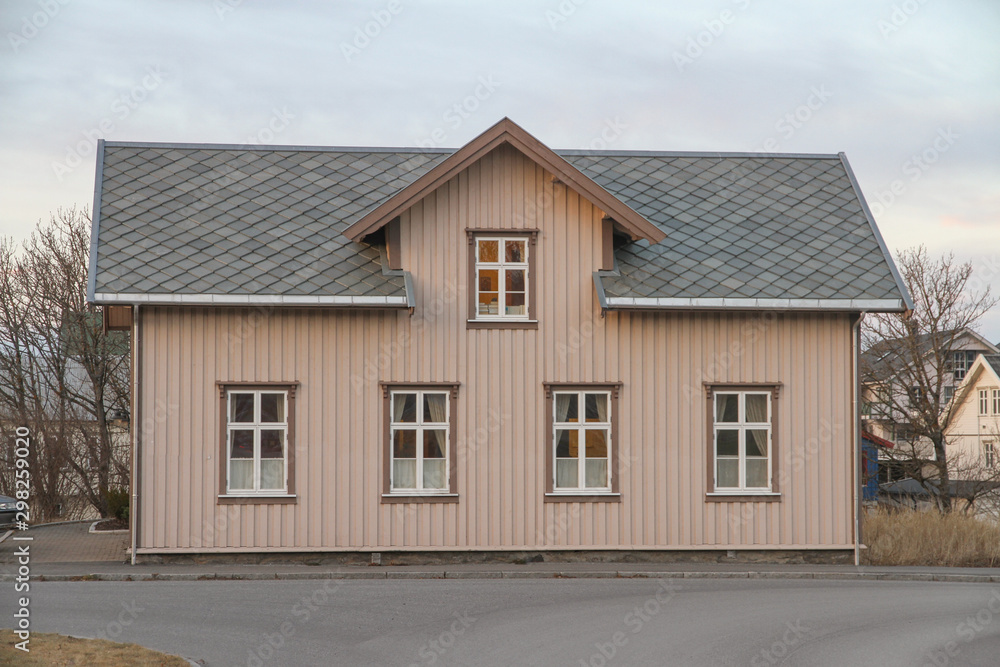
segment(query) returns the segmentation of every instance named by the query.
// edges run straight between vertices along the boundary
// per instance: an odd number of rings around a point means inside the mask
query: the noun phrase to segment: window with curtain
[[[239,389],[227,390],[226,403],[227,425],[226,454],[227,458],[226,492],[231,495],[272,494],[282,494],[287,492],[288,466],[288,391]]]
[[[477,237],[475,250],[476,296],[476,319],[528,319],[528,239],[519,237],[509,238],[491,238]]]
[[[390,492],[441,492],[449,489],[449,393],[445,391],[401,390],[393,390],[390,395],[390,439],[391,447]]]
[[[554,483],[553,489],[557,492],[598,493],[611,490],[611,414],[610,410],[611,394],[605,391],[557,391],[553,393]]]
[[[759,492],[771,490],[771,394],[767,392],[737,391],[720,391],[714,393],[714,422],[713,445],[715,473],[715,491],[720,492]]]

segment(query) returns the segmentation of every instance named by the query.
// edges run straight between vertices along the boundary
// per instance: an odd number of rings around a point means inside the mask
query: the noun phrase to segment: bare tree
[[[970,507],[977,498],[993,489],[998,475],[977,462],[948,460],[946,431],[956,415],[956,408],[945,390],[953,384],[953,353],[960,338],[975,330],[983,315],[998,302],[987,288],[979,293],[968,289],[973,270],[972,263],[958,263],[952,253],[935,260],[922,246],[900,252],[897,262],[903,279],[914,301],[914,311],[909,314],[876,314],[866,317],[863,328],[862,380],[870,397],[881,409],[872,419],[895,428],[897,446],[885,453],[935,499],[941,511],[952,511],[952,495],[964,496]],[[963,480],[961,490],[954,484],[951,480]]]
[[[0,370],[0,429],[5,443],[14,441],[9,432],[18,426],[28,426],[32,436],[29,461],[33,484],[32,501],[34,512],[47,519],[58,514],[73,499],[79,499],[96,508],[102,517],[108,515],[107,490],[127,485],[128,473],[127,447],[120,447],[121,437],[116,438],[113,415],[125,416],[128,408],[127,378],[128,372],[127,339],[120,333],[105,337],[100,316],[86,305],[87,264],[89,253],[89,217],[86,211],[60,210],[45,224],[40,224],[19,249],[10,239],[0,239]],[[9,489],[12,452],[4,449],[0,484]]]

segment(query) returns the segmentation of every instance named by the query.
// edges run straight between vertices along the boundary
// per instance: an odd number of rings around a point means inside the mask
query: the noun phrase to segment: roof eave
[[[98,247],[102,189],[105,143],[104,139],[99,139],[96,152],[95,187],[94,201],[92,211],[92,224],[89,254],[89,260],[86,299],[89,304],[95,302]]]
[[[888,266],[906,307],[901,311],[886,311],[890,312],[902,312],[907,318],[915,308],[914,303],[883,239],[874,220],[872,213],[845,153],[840,152],[839,157],[859,202],[865,217]]]
[[[904,312],[905,306],[900,299],[814,299],[780,298],[704,298],[682,297],[620,297],[606,296],[605,301],[607,310],[750,310],[773,311],[874,312]]]
[[[407,294],[400,296],[332,295],[201,294],[149,293],[98,293],[94,295],[93,303],[101,305],[155,305],[188,306],[326,306],[372,308],[413,308],[411,290],[407,284]]]

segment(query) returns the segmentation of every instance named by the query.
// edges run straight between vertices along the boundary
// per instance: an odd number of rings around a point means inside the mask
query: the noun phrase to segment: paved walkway
[[[101,562],[124,563],[127,558],[126,550],[129,545],[129,533],[89,533],[91,521],[36,526],[24,531],[16,531],[0,544],[0,565],[10,565],[16,562],[15,550],[20,546],[30,544],[30,558],[32,565],[50,563],[88,563]],[[16,536],[28,536],[33,538],[30,542],[12,539]]]
[[[301,579],[437,579],[466,578],[483,579],[506,578],[620,578],[643,577],[672,578],[767,578],[943,581],[1000,584],[1000,568],[890,567],[840,565],[694,562],[636,563],[543,562],[518,565],[507,563],[480,563],[371,567],[362,565],[321,566],[287,563],[244,565],[233,563],[182,563],[129,565],[128,560],[129,533],[89,533],[90,521],[36,526],[25,532],[16,531],[0,544],[0,581],[11,581],[17,572],[16,548],[30,543],[31,577],[36,580],[60,581],[77,579],[123,581],[226,579],[232,580]],[[13,536],[31,536],[31,542],[13,540]]]

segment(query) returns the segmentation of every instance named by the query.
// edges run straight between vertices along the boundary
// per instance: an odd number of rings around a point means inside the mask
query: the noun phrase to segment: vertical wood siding
[[[203,550],[320,550],[608,548],[844,547],[852,543],[850,327],[847,315],[720,313],[600,313],[591,273],[601,265],[601,212],[515,150],[501,146],[406,212],[401,219],[402,266],[412,272],[417,304],[415,313],[281,308],[144,308],[140,551]],[[218,505],[218,381],[296,381],[296,505]],[[382,400],[379,382],[459,382],[457,439],[458,504],[382,504]],[[618,430],[621,503],[543,503],[546,442],[543,386],[543,382],[623,382]],[[778,463],[781,502],[706,503],[708,466],[704,382],[773,382],[781,382]],[[467,228],[540,228],[536,251],[537,330],[467,330]]]

